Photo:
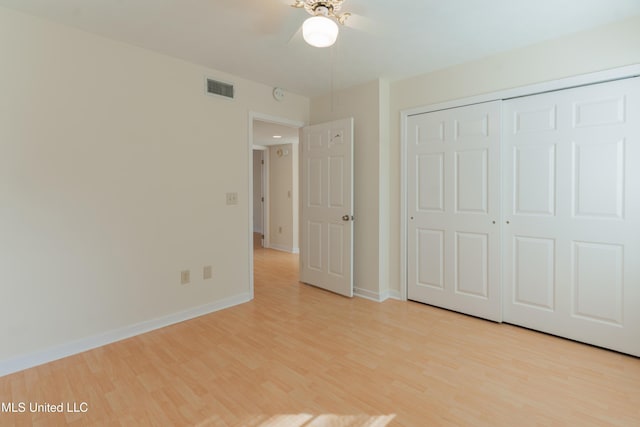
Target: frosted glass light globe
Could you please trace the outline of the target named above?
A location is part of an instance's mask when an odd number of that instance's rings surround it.
[[[337,38],[339,30],[338,26],[336,22],[324,16],[315,16],[307,19],[303,24],[302,31],[303,29],[303,37],[306,42],[312,46],[317,47],[328,47],[334,44]]]

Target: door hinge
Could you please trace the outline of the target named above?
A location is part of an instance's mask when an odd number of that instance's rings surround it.
[[[261,164],[264,165],[264,160],[261,160]]]
[[[262,196],[261,201],[264,202],[264,197],[263,198]]]
[[[264,240],[265,236],[263,235],[261,235],[261,239]]]

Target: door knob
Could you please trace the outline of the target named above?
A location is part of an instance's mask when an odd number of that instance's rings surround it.
[[[353,219],[353,217],[349,215],[343,215],[342,218],[343,221],[348,221]]]

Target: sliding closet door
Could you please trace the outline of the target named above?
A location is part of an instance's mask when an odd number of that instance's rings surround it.
[[[408,117],[407,127],[408,225],[408,298],[417,301],[497,321],[501,321],[500,269],[499,179],[500,102],[491,102]]]
[[[636,78],[514,99],[504,103],[504,230],[505,236],[504,321],[585,342],[640,356],[640,80]]]

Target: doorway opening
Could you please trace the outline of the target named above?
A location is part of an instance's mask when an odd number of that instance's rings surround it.
[[[250,274],[251,293],[254,294],[254,257],[263,257],[271,250],[291,255],[297,261],[299,250],[299,204],[298,200],[299,188],[298,156],[299,130],[305,123],[256,113],[250,113],[249,123],[250,173],[250,210],[249,214]]]

